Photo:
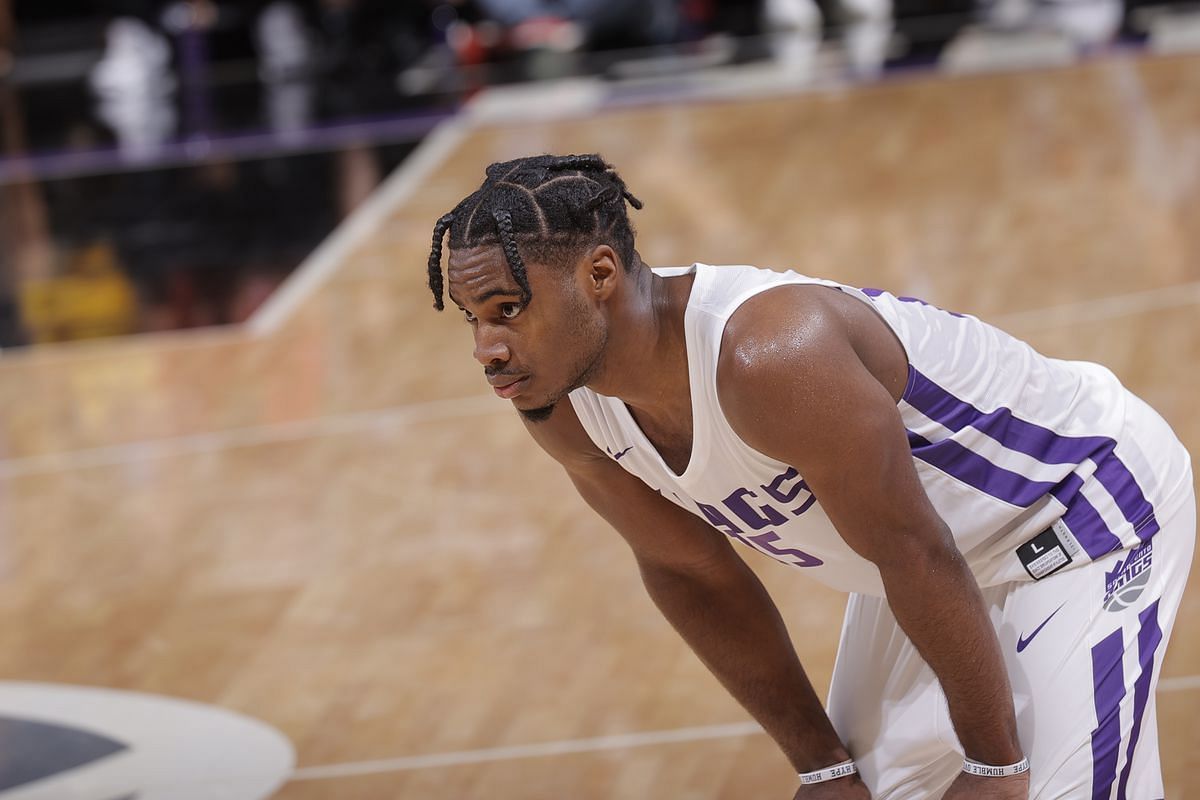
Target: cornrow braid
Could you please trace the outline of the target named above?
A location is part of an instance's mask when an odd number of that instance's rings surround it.
[[[510,213],[504,210],[496,210],[493,214],[499,234],[500,242],[510,269],[522,292],[521,299],[523,303],[527,303],[532,295],[528,282],[525,266],[518,249]]]
[[[430,254],[428,261],[428,278],[429,286],[434,296],[434,308],[439,311],[444,309],[443,292],[443,274],[441,268],[441,261],[444,235],[455,218],[452,212],[444,215],[435,223]]]
[[[447,231],[452,250],[499,244],[525,304],[532,298],[526,266],[529,260],[545,265],[568,265],[589,248],[601,244],[611,245],[627,271],[635,266],[634,233],[625,205],[641,210],[643,203],[630,193],[618,173],[598,154],[560,156],[542,155],[494,163],[486,168],[486,178],[479,188],[436,222],[428,264],[428,278],[436,309],[443,309],[442,247]]]
[[[628,191],[624,182],[616,172],[598,154],[572,155],[563,157],[560,162],[549,168],[553,170],[577,170],[583,172],[599,172],[604,174],[612,180],[617,190],[616,194],[610,194],[606,191],[602,192],[594,198],[589,205],[593,208],[602,203],[614,201],[618,196],[625,199],[633,207],[640,211],[643,207],[642,202]]]

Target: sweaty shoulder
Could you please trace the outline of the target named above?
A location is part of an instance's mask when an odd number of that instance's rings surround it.
[[[751,297],[730,316],[723,333],[717,372],[717,387],[722,409],[734,429],[752,446],[769,453],[758,440],[769,430],[778,430],[779,416],[795,418],[819,411],[822,418],[836,417],[837,407],[849,407],[847,394],[860,389],[863,378],[879,383],[895,403],[902,394],[907,378],[907,357],[898,339],[881,317],[866,303],[833,287],[807,284],[778,286]]]

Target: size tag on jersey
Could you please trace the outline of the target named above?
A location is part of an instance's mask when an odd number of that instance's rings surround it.
[[[1039,580],[1057,571],[1072,562],[1072,557],[1067,551],[1055,530],[1048,528],[1016,549],[1016,553],[1023,566],[1033,579]]]

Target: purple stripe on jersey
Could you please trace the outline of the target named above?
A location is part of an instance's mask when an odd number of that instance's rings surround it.
[[[956,432],[968,427],[980,432],[1011,450],[1022,453],[1050,465],[1078,465],[1090,458],[1097,466],[1094,477],[1113,497],[1124,518],[1133,526],[1143,540],[1157,532],[1158,526],[1153,514],[1153,507],[1147,500],[1133,475],[1115,453],[1115,441],[1108,437],[1064,435],[1015,417],[1010,409],[1003,407],[986,414],[971,404],[956,397],[910,366],[909,385],[904,398],[908,403],[931,419]]]
[[[973,487],[991,496],[1022,508],[1027,508],[1056,488],[1056,483],[1036,481],[996,465],[952,439],[931,443],[909,430],[909,441],[912,447],[913,456]]]
[[[1092,560],[1121,548],[1122,544],[1119,538],[1111,532],[1098,512],[1081,492],[1083,481],[1077,474],[1070,473],[1050,493],[1067,509],[1063,516],[1063,521]]]
[[[1077,465],[1088,458],[1098,459],[1103,450],[1113,447],[1113,440],[1100,436],[1082,437],[1067,436],[1014,417],[1010,409],[1002,407],[986,414],[971,404],[955,396],[913,368],[906,401],[928,417],[956,432],[969,426],[1013,450],[1035,458],[1045,464],[1062,464]]]
[[[963,314],[947,310],[931,304],[919,298],[908,296],[903,296],[893,295],[899,302],[914,303],[941,311],[959,318],[966,318]],[[885,290],[864,287],[860,289],[866,295],[873,298],[885,294]]]
[[[1028,506],[1048,492],[1067,508],[1062,519],[1092,560],[1121,548],[1122,542],[1108,528],[1097,511],[1079,491],[1084,481],[1071,472],[1058,485],[1032,481],[997,466],[949,439],[934,444],[909,429],[908,440],[914,456],[940,469],[963,482],[1000,499],[1019,505]],[[1006,495],[997,491],[1006,489],[1014,490]]]
[[[1135,683],[1134,695],[1133,723],[1126,751],[1126,763],[1121,773],[1117,794],[1117,800],[1127,800],[1127,787],[1131,772],[1135,750],[1140,734],[1145,708],[1150,695],[1155,656],[1162,639],[1162,632],[1158,623],[1158,611],[1159,601],[1157,600],[1139,614],[1140,627],[1138,635],[1139,675]]]
[[[1126,520],[1133,526],[1140,539],[1146,540],[1159,530],[1153,507],[1145,497],[1131,473],[1115,453],[1111,446],[1097,462],[1096,477],[1102,485],[1113,497]]]
[[[1122,662],[1123,650],[1122,630],[1118,629],[1091,649],[1093,672],[1094,700],[1097,724],[1091,735],[1091,745],[1093,764],[1092,800],[1108,800],[1115,779],[1120,741],[1120,704],[1125,695],[1125,687]]]

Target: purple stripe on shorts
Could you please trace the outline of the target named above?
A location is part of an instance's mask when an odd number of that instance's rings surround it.
[[[1120,705],[1125,695],[1125,687],[1122,662],[1123,650],[1122,630],[1118,629],[1092,648],[1091,652],[1093,672],[1094,698],[1097,726],[1091,733],[1091,745],[1093,765],[1092,800],[1108,800],[1115,779],[1120,741]]]
[[[1030,456],[1048,465],[1079,465],[1088,458],[1097,464],[1095,478],[1114,499],[1123,516],[1145,541],[1159,529],[1150,504],[1130,471],[1115,453],[1115,442],[1110,438],[1098,436],[1067,436],[1015,417],[1010,409],[1003,407],[986,414],[971,404],[956,397],[910,366],[909,387],[904,398],[909,404],[945,427],[957,432],[969,427],[980,432],[1011,450]]]
[[[1159,601],[1157,600],[1139,614],[1140,627],[1138,635],[1139,674],[1134,687],[1134,703],[1132,728],[1126,751],[1126,763],[1121,773],[1117,794],[1117,800],[1126,800],[1128,783],[1136,747],[1139,737],[1146,705],[1149,699],[1156,652],[1162,640],[1162,632],[1158,622],[1158,613]]]

